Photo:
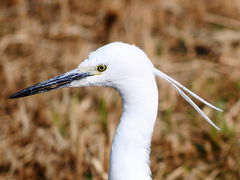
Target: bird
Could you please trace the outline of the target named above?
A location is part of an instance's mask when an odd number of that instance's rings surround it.
[[[166,80],[172,86],[176,89],[179,94],[205,119],[214,127],[218,130],[221,130],[208,117],[193,101],[186,93],[189,94],[206,105],[218,111],[223,111],[209,103],[166,74],[154,67],[154,66],[144,51],[137,46],[121,42],[112,42],[97,49],[89,54],[87,58],[81,62],[78,67],[68,72],[61,75],[31,86],[16,93],[9,97],[11,99],[33,95],[61,88],[74,87],[78,87],[101,86],[114,88],[120,94],[122,101],[122,112],[119,123],[114,134],[110,155],[110,161],[108,175],[108,180],[152,180],[152,174],[150,168],[150,153],[153,130],[157,115],[158,107],[158,90],[156,81],[156,77]]]

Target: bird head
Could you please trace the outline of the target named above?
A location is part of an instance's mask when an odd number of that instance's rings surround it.
[[[156,76],[157,76],[165,80],[172,85],[183,98],[205,119],[213,126],[217,129],[220,130],[196,104],[184,93],[186,92],[206,105],[216,110],[221,111],[222,110],[209,103],[191,91],[175,80],[164,73],[155,68],[147,56],[142,50],[135,46],[119,42],[115,42],[106,45],[102,47],[91,53],[87,59],[86,59],[75,69],[59,76],[50,79],[34,85],[20,91],[13,95],[9,97],[10,99],[23,97],[41,93],[61,88],[68,87],[78,87],[97,86],[101,86],[112,87],[116,89],[120,92],[122,87],[125,91],[124,87],[136,87],[134,83],[140,84],[144,83],[145,85]]]
[[[105,86],[109,87],[118,88],[121,84],[127,80],[132,79],[142,79],[148,77],[153,77],[153,70],[154,68],[150,60],[142,50],[135,46],[124,43],[119,42],[115,42],[106,45],[89,54],[88,58],[86,59],[75,69],[59,76],[50,79],[34,85],[20,91],[9,97],[12,98],[18,98],[28,96],[45,92],[61,88],[68,87],[76,87],[99,86]]]

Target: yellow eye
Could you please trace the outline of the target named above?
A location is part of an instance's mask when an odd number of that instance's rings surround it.
[[[107,68],[107,66],[105,65],[99,65],[97,68],[98,71],[101,72],[105,71]]]

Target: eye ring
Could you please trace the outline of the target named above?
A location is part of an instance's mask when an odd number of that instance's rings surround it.
[[[101,66],[100,64],[97,68],[98,71],[100,72],[104,72],[107,68],[107,66],[103,64]]]

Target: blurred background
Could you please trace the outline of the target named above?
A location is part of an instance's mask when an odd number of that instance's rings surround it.
[[[223,113],[212,110],[197,102],[204,111],[222,130],[218,132],[210,125],[189,105],[184,101],[170,85],[163,80],[158,80],[160,96],[160,105],[152,143],[151,164],[154,179],[179,180],[240,180],[240,174],[240,37],[240,0],[100,0],[1,0],[0,5],[0,124],[0,180],[107,180],[108,163],[111,141],[121,113],[121,100],[119,96],[114,90],[105,88],[80,88],[64,89],[22,99],[10,100],[6,97],[21,89],[73,69],[83,60],[87,57],[89,52],[109,42],[120,41],[136,45],[142,48],[157,67],[211,103],[223,109]]]

